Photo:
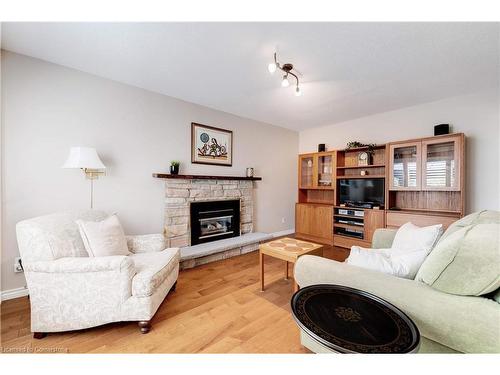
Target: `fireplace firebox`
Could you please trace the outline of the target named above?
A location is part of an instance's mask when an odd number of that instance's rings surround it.
[[[215,201],[191,202],[190,209],[191,237],[191,245],[199,244],[232,237],[236,237],[240,235],[240,200],[221,200]]]

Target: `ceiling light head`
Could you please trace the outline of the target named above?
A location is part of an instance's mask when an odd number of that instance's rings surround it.
[[[283,76],[283,81],[282,79],[281,86],[284,87],[288,87],[290,84],[288,80],[288,74],[287,74]]]
[[[278,62],[277,57],[275,52],[274,54],[274,63],[268,64],[268,70],[272,75],[278,69],[284,72],[283,78],[281,84],[281,86],[285,88],[290,86],[289,75],[291,75],[294,80],[294,86],[296,87],[295,92],[296,97],[302,95],[301,91],[299,87],[299,78],[296,71],[293,71],[294,67],[292,63],[286,63],[282,65]]]

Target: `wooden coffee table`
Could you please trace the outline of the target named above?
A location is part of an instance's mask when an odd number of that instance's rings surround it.
[[[285,261],[285,279],[288,279],[289,275],[288,270],[289,266],[289,262],[295,263],[300,256],[305,255],[314,255],[323,256],[323,245],[296,239],[285,237],[261,244],[259,247],[260,271],[261,285],[261,291],[264,291],[264,255],[265,255],[280,259]],[[294,280],[294,291],[298,291],[298,286]]]

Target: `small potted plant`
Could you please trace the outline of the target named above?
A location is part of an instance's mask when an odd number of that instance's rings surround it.
[[[175,161],[171,161],[170,169],[170,173],[174,175],[177,175],[179,173],[179,169],[180,163],[181,162],[173,160]]]

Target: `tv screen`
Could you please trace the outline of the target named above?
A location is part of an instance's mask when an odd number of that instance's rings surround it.
[[[375,205],[384,206],[384,179],[377,179],[342,179],[338,180],[338,187],[340,199],[340,203],[371,203]]]

